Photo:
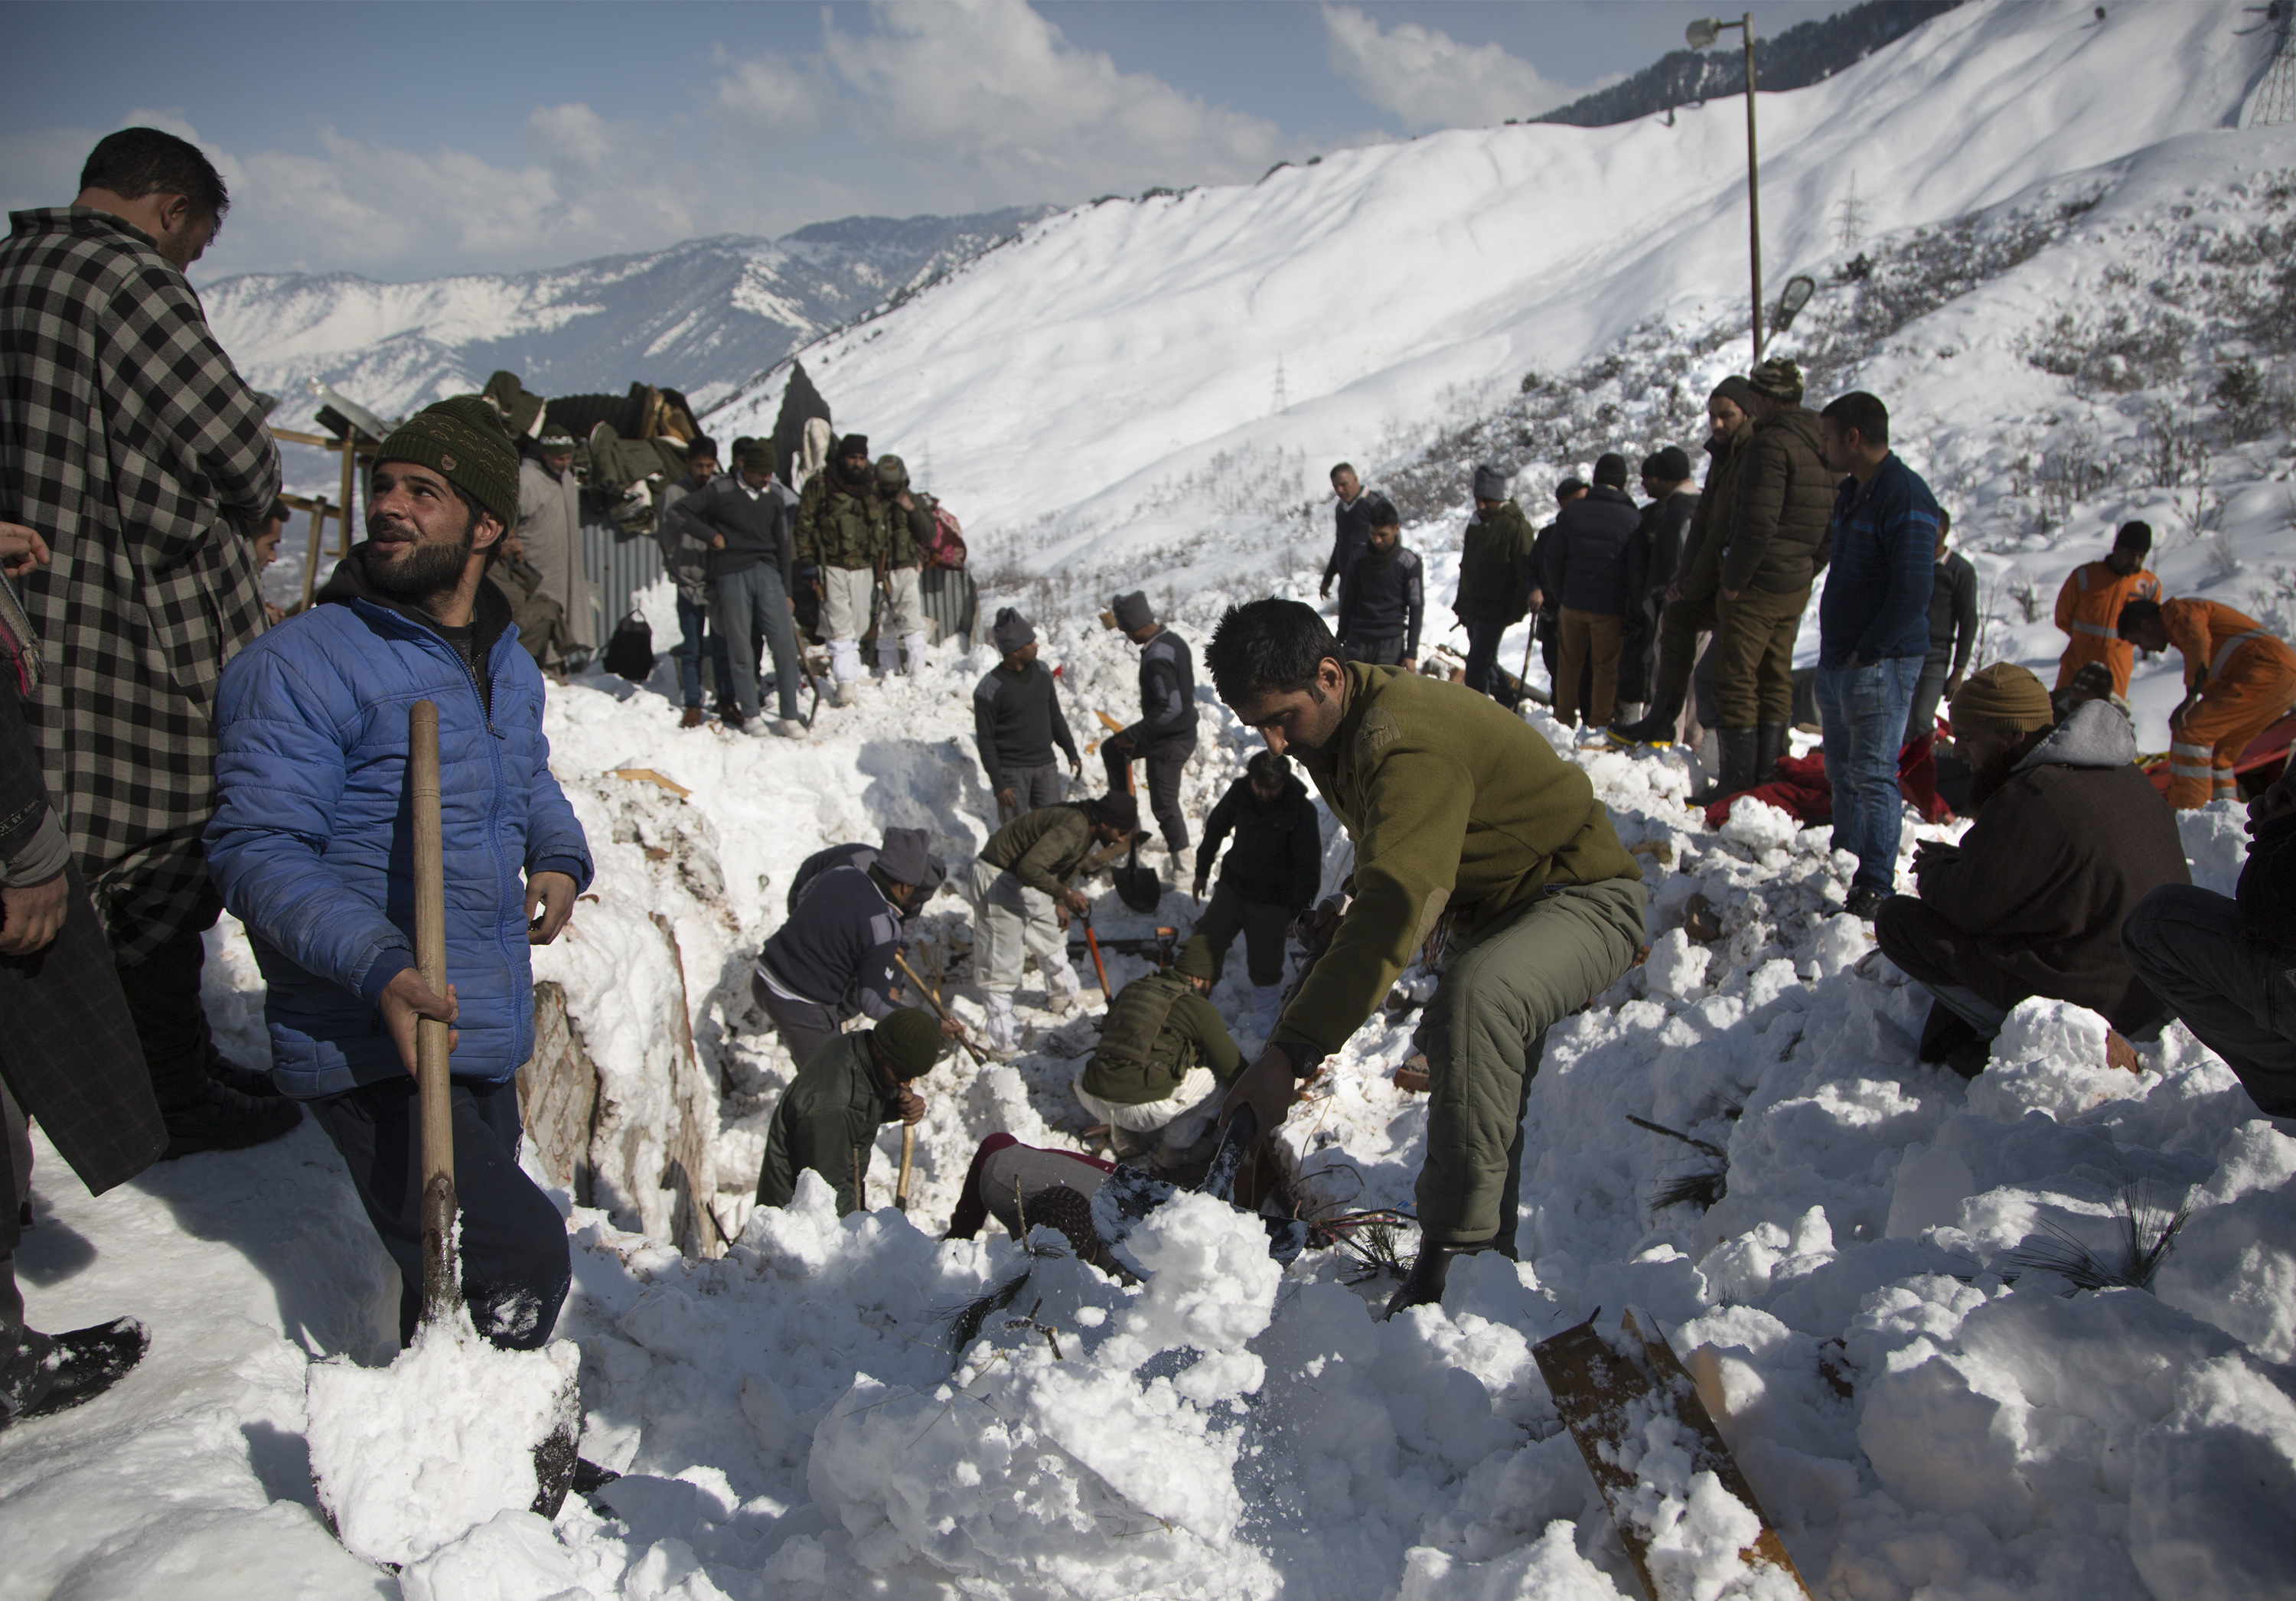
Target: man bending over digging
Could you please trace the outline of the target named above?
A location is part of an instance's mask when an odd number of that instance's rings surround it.
[[[1344,1045],[1439,925],[1448,936],[1442,975],[1420,1030],[1431,1072],[1427,1155],[1415,1186],[1423,1248],[1389,1310],[1439,1301],[1451,1256],[1490,1248],[1515,1256],[1524,1107],[1548,1027],[1606,989],[1628,968],[1643,939],[1645,895],[1637,862],[1620,844],[1583,770],[1565,761],[1522,720],[1483,695],[1391,667],[1347,662],[1322,619],[1306,604],[1271,597],[1226,612],[1206,654],[1218,695],[1273,751],[1295,756],[1356,846],[1351,896],[1329,948],[1283,1014],[1267,1047],[1238,1079],[1222,1110],[1250,1104],[1263,1131],[1274,1132],[1292,1104],[1294,1085]]]

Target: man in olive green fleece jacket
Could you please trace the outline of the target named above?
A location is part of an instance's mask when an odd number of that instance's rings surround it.
[[[1175,1166],[1203,1134],[1218,1090],[1234,1080],[1242,1066],[1241,1055],[1216,1007],[1207,998],[1215,976],[1210,940],[1198,934],[1185,941],[1170,968],[1134,980],[1115,997],[1102,1024],[1097,1047],[1072,1086],[1086,1111],[1109,1126],[1117,1156],[1129,1157],[1148,1149],[1146,1136],[1163,1131],[1159,1165]]]
[[[785,1206],[793,1196],[800,1173],[811,1169],[833,1187],[839,1216],[865,1208],[865,1185],[878,1126],[898,1119],[914,1126],[924,1114],[923,1100],[906,1086],[932,1069],[943,1043],[937,1021],[922,1010],[906,1008],[895,1012],[870,1030],[838,1035],[814,1055],[783,1093],[771,1120],[757,1194],[759,1205]]]
[[[1112,792],[1096,800],[1062,803],[1024,813],[991,835],[959,886],[974,912],[973,976],[987,1000],[987,1044],[993,1054],[1008,1057],[1019,1048],[1018,1026],[1012,1006],[1026,955],[1034,955],[1046,981],[1047,1006],[1057,1014],[1072,1004],[1079,986],[1068,960],[1064,932],[1072,915],[1089,914],[1090,900],[1072,884],[1099,849],[1130,837],[1137,826],[1137,803],[1128,793]]]
[[[1636,859],[1622,848],[1587,776],[1516,717],[1481,695],[1391,668],[1348,663],[1318,615],[1299,603],[1268,598],[1226,612],[1206,654],[1221,698],[1275,750],[1295,755],[1357,848],[1349,904],[1327,949],[1286,1007],[1267,1049],[1242,1073],[1225,1105],[1251,1104],[1262,1129],[1273,1131],[1290,1111],[1295,1079],[1309,1075],[1371,1014],[1439,924],[1448,924],[1447,955],[1420,1034],[1431,1070],[1428,1148],[1416,1188],[1423,1248],[1393,1308],[1439,1299],[1449,1255],[1490,1247],[1514,1255],[1525,1104],[1547,1028],[1610,987],[1629,966],[1643,939],[1644,892]]]

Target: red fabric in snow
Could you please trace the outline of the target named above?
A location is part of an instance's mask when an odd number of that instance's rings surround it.
[[[1832,817],[1832,792],[1821,748],[1804,757],[1784,757],[1776,763],[1771,780],[1753,788],[1721,798],[1705,808],[1704,817],[1710,827],[1721,827],[1735,801],[1749,795],[1785,811],[1807,825]],[[1916,809],[1924,822],[1934,824],[1952,819],[1954,813],[1936,790],[1935,734],[1927,735],[1902,747],[1898,759],[1899,792]]]

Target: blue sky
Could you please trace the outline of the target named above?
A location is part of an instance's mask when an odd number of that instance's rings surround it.
[[[246,271],[351,271],[387,281],[548,266],[719,233],[776,234],[808,222],[860,213],[953,212],[1257,177],[1276,160],[1539,111],[1657,58],[1709,4],[1666,0],[1496,0],[1337,4],[1283,0],[882,0],[876,4],[503,3],[103,4],[0,4],[12,71],[0,106],[0,201],[10,207],[68,201],[87,145],[110,127],[150,121],[198,139],[232,183],[235,208],[198,278]],[[1840,8],[1833,1],[1766,6],[1757,24],[1768,33]]]

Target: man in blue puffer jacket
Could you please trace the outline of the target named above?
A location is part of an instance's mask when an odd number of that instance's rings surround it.
[[[366,540],[339,566],[312,608],[247,646],[225,669],[217,692],[219,806],[205,833],[208,865],[228,906],[245,924],[267,985],[266,1010],[277,1084],[308,1106],[346,1161],[363,1204],[402,1274],[401,1338],[411,1339],[420,1310],[420,1167],[414,1036],[418,1015],[455,1022],[453,1111],[465,1296],[480,1331],[502,1347],[533,1348],[548,1340],[570,1277],[564,1224],[549,1201],[518,1169],[521,1128],[513,1074],[533,1052],[530,946],[555,939],[594,868],[584,833],[551,772],[541,725],[544,678],[518,641],[506,601],[483,576],[518,508],[516,450],[487,401],[466,395],[427,407],[382,442],[371,478]],[[414,967],[408,710],[426,698],[439,708],[449,992],[432,994]]]

